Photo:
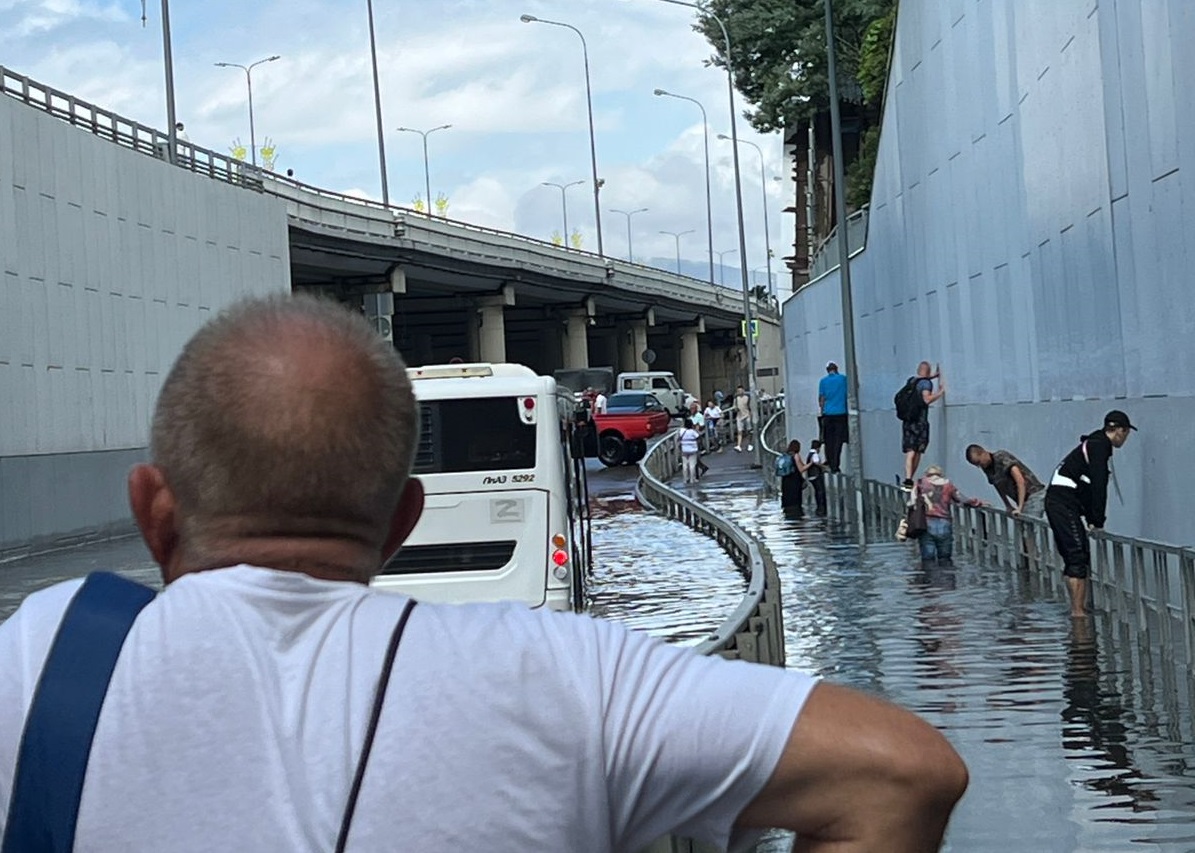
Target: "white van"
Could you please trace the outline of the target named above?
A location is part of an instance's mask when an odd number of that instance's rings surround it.
[[[419,406],[421,426],[413,473],[421,479],[426,493],[425,511],[406,543],[373,581],[378,588],[400,591],[421,600],[450,603],[513,600],[557,610],[577,610],[583,608],[585,576],[589,559],[588,506],[584,461],[570,452],[576,406],[564,388],[558,393],[555,380],[515,364],[451,364],[407,369]]]
[[[672,412],[681,415],[687,415],[689,403],[696,398],[682,388],[672,372],[666,371],[621,372],[616,379],[616,392],[631,391],[648,392],[652,394]]]

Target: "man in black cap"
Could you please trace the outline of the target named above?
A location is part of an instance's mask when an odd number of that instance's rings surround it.
[[[1114,448],[1122,447],[1127,440],[1130,430],[1136,430],[1124,412],[1114,409],[1105,416],[1103,428],[1081,438],[1079,445],[1064,458],[1055,471],[1046,492],[1045,507],[1046,516],[1054,535],[1056,547],[1064,562],[1064,573],[1070,596],[1072,617],[1085,616],[1091,558],[1088,532],[1103,527],[1106,517],[1107,484],[1109,475],[1109,464]]]

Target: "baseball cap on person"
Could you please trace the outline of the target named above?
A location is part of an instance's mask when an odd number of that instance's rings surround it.
[[[1104,419],[1104,425],[1105,429],[1112,428],[1125,428],[1136,431],[1137,427],[1132,424],[1128,416],[1125,412],[1118,410],[1112,410],[1107,413]]]
[[[926,470],[926,476],[944,476],[943,470],[940,466],[935,464],[930,466]]]
[[[838,365],[833,361],[828,361],[825,368],[828,371],[832,369],[837,369]]]

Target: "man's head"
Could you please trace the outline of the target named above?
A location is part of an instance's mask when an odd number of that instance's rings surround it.
[[[145,541],[169,583],[183,573],[245,562],[339,579],[366,581],[408,536],[422,509],[422,486],[409,476],[418,429],[415,400],[401,357],[360,317],[325,299],[281,295],[239,302],[202,327],[186,345],[162,387],[153,419],[149,464],[135,466],[129,477],[130,504]]]
[[[689,411],[692,413],[698,413],[700,406],[696,401],[691,401],[689,405]]]
[[[1104,421],[1104,431],[1113,445],[1118,448],[1123,446],[1127,440],[1130,432],[1137,429],[1131,422],[1127,414],[1119,410],[1112,410],[1106,414]]]
[[[826,369],[825,367],[827,373],[838,373],[838,366],[835,362],[831,361],[826,364]]]
[[[991,465],[992,459],[991,453],[983,447],[977,444],[971,444],[966,449],[965,453],[967,461],[973,465],[982,469],[986,469]]]
[[[931,374],[932,370],[930,363],[927,361],[921,361],[917,368],[917,376],[924,378],[928,378]]]
[[[737,395],[741,395],[745,393],[744,386],[740,385],[736,387],[736,393]]]
[[[941,466],[937,465],[930,465],[926,470],[926,476],[929,477],[944,478],[944,472]]]
[[[818,439],[814,439],[810,441],[810,446],[812,450],[819,450],[822,446],[822,441]]]

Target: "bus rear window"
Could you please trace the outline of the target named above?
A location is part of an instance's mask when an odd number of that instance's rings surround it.
[[[534,468],[536,459],[536,426],[523,423],[519,413],[519,397],[493,397],[426,401],[420,402],[421,433],[414,466],[414,474],[454,473]]]

